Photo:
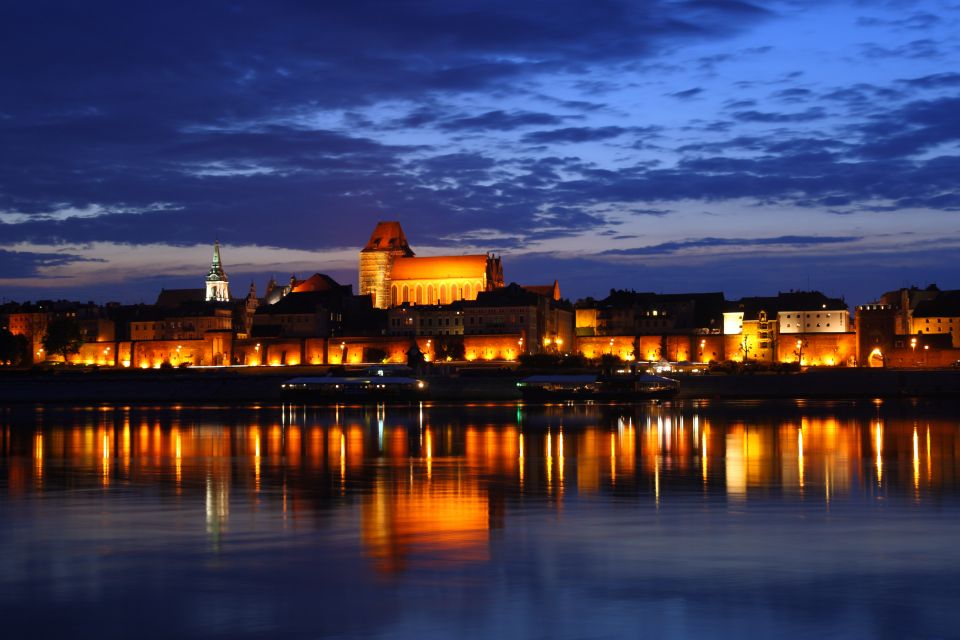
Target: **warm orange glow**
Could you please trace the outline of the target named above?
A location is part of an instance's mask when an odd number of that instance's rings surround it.
[[[433,562],[440,561],[456,564],[483,562],[488,559],[489,518],[487,497],[472,480],[463,479],[410,485],[404,482],[391,485],[380,479],[375,485],[372,494],[364,499],[361,506],[361,538],[367,552],[376,562],[378,569],[388,572],[401,571],[410,556],[428,556]]]
[[[44,468],[43,465],[44,452],[43,441],[43,437],[41,433],[37,433],[34,438],[34,471],[35,477],[38,483],[42,482]]]
[[[798,480],[801,490],[804,486],[804,452],[803,431],[802,426],[798,431]]]
[[[878,420],[875,426],[875,440],[876,460],[877,480],[878,484],[882,484],[882,425]]]

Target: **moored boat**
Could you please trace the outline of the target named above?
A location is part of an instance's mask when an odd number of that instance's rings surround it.
[[[341,377],[330,376],[320,377],[298,377],[286,381],[280,386],[284,396],[301,400],[324,401],[352,401],[357,402],[395,400],[416,400],[426,398],[427,383],[419,379],[410,377],[373,375]]]
[[[530,376],[519,381],[517,385],[524,400],[539,401],[580,400],[609,401],[622,401],[626,402],[671,397],[679,391],[679,381],[670,378],[645,373],[641,374],[615,375],[604,376],[592,374],[559,374]]]

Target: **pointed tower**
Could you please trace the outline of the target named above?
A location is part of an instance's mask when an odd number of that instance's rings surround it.
[[[378,308],[387,308],[397,303],[391,296],[391,273],[394,259],[398,257],[411,257],[415,255],[409,245],[399,222],[391,221],[378,223],[367,244],[360,252],[359,271],[360,295],[372,295],[373,305]]]
[[[205,299],[209,301],[225,302],[230,300],[228,285],[228,278],[222,267],[220,252],[219,242],[215,241],[212,263],[209,272],[206,278],[206,292]]]

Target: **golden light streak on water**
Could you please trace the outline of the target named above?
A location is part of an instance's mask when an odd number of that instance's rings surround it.
[[[102,482],[105,487],[109,485],[110,481],[110,442],[108,434],[106,430],[104,430],[101,440],[102,447]]]
[[[546,435],[545,460],[547,484],[548,490],[552,487],[552,442],[551,433],[548,431]]]
[[[559,489],[562,494],[564,487],[564,436],[561,429],[558,436],[558,470]]]
[[[705,427],[702,434],[701,456],[702,478],[704,485],[706,485],[708,480],[708,466],[709,462],[708,451],[708,429]]]
[[[882,485],[882,446],[883,428],[881,422],[877,421],[874,428],[875,432],[876,467],[877,473],[877,479],[878,485]]]
[[[425,445],[427,464],[427,478],[429,481],[432,477],[432,464],[433,450],[432,435],[430,430],[428,427],[425,431]],[[421,409],[421,416],[422,414],[422,407]]]
[[[254,466],[255,492],[259,493],[261,489],[261,455],[260,432],[259,427],[253,427],[250,433],[250,437],[253,443],[254,457]]]
[[[340,448],[340,471],[341,487],[345,483],[346,467],[346,437],[341,429],[339,442]]]
[[[912,435],[913,451],[913,473],[914,489],[919,490],[920,465],[919,454],[919,445],[918,432],[916,426],[914,426]]]
[[[660,458],[658,454],[655,458],[655,472],[654,476],[655,484],[655,502],[658,509],[660,505]]]
[[[171,429],[174,442],[175,456],[175,466],[176,484],[178,492],[180,491],[182,479],[182,446],[181,435],[178,428]]]
[[[932,462],[931,451],[930,430],[929,425],[926,428],[925,438],[926,442],[926,452],[927,474],[927,480],[928,484],[932,482]]]
[[[611,471],[610,475],[611,479],[611,484],[615,486],[616,480],[616,437],[614,433],[610,433],[610,467]]]
[[[524,436],[521,432],[518,437],[518,470],[520,487],[523,488],[524,478]]]
[[[34,474],[38,487],[42,484],[44,469],[44,454],[43,437],[42,433],[37,433],[34,438]]]
[[[798,476],[799,486],[801,490],[804,488],[804,452],[803,431],[802,426],[798,431]]]
[[[121,450],[123,470],[124,476],[129,474],[131,458],[131,434],[129,414],[126,414],[124,418],[124,422],[121,439]]]

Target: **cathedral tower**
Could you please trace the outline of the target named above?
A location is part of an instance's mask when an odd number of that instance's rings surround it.
[[[228,285],[228,278],[222,267],[220,253],[219,241],[215,241],[212,263],[209,272],[206,278],[206,290],[205,301],[211,301],[225,302],[230,300]]]
[[[391,284],[391,275],[394,259],[400,257],[413,257],[414,253],[409,245],[399,222],[379,222],[366,246],[360,251],[359,274],[360,295],[373,295],[373,305],[378,308],[388,308],[391,304],[390,288]]]

